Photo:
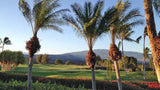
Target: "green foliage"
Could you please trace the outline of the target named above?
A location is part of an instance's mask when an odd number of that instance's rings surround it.
[[[114,9],[115,8],[111,8],[107,10],[104,14],[105,15],[101,15],[102,8],[104,3],[103,1],[96,1],[98,2],[94,5],[93,6],[91,2],[86,2],[83,7],[78,3],[76,3],[72,5],[71,6],[72,9],[76,17],[70,16],[72,15],[67,15],[63,17],[71,26],[73,26],[79,35],[83,37],[88,43],[89,48],[92,48],[94,44],[97,39],[98,38],[103,34],[101,33],[107,32],[109,29],[109,21],[113,15]]]
[[[96,64],[98,64],[98,62],[102,60],[100,56],[96,56]]]
[[[34,35],[37,35],[37,33],[40,29],[44,30],[47,29],[51,29],[55,30],[59,32],[62,32],[62,29],[58,26],[64,24],[64,22],[61,18],[61,16],[65,11],[69,11],[66,9],[58,9],[58,10],[56,9],[60,7],[60,6],[58,2],[60,1],[58,0],[34,0],[33,8],[31,8],[28,2],[26,1],[28,0],[19,0],[19,9],[22,13],[28,23],[31,24],[32,30]]]
[[[149,54],[150,50],[147,46],[144,51],[144,57],[145,59],[149,58]]]
[[[49,60],[49,56],[46,54],[45,53],[42,57],[41,63],[43,64],[47,64]]]
[[[7,50],[2,52],[1,51],[0,56],[1,70],[4,71],[6,71],[14,69],[17,65],[25,63],[25,58],[22,52],[18,51],[16,51],[16,52]]]
[[[65,62],[65,65],[73,65],[74,63],[68,60],[68,61]]]
[[[133,57],[123,56],[125,57],[122,57],[121,61],[119,63],[119,67],[122,69],[124,65],[125,62],[126,65],[127,70],[128,69],[132,69],[132,71],[135,71],[137,66],[137,59]],[[123,68],[123,70],[124,70],[124,69]]]
[[[49,78],[33,76],[32,79],[33,81],[32,86],[33,90],[81,90],[90,89],[92,88],[91,83],[92,81],[89,79],[74,79],[64,78],[66,79],[60,78]],[[26,83],[27,77],[26,75],[18,75],[12,74],[0,73],[0,81],[1,79],[0,84],[0,89],[5,90],[26,90],[27,86],[27,81]],[[97,80],[96,83],[97,85],[97,89],[100,90],[117,90],[118,88],[117,83],[114,82],[102,81]],[[131,86],[124,84],[123,87],[124,90],[137,90],[142,88],[140,88]],[[66,86],[63,86],[64,85]]]
[[[58,59],[55,60],[55,65],[63,64],[63,61]]]
[[[153,64],[153,57],[150,57],[149,62],[149,66],[153,71],[155,68]]]
[[[38,62],[40,65],[42,58],[42,56],[44,55],[40,54],[36,57],[37,64]]]
[[[36,59],[36,61],[40,64],[47,64],[49,60],[49,58],[48,54],[39,54]]]
[[[33,83],[32,84],[32,89],[35,90],[75,90],[75,89],[74,87],[68,87],[63,85],[57,84],[56,83],[52,84],[48,82],[49,83],[41,83],[37,81]],[[27,82],[23,82],[15,80],[10,80],[12,81],[7,82],[9,83],[0,81],[0,89],[3,90],[1,89],[6,90],[27,90]],[[78,88],[75,88],[79,90],[87,90],[83,87],[79,86]]]

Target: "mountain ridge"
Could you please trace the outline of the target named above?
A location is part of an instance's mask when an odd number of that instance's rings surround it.
[[[64,62],[68,60],[69,60],[75,63],[83,63],[84,64],[85,63],[85,59],[88,51],[86,50],[82,51],[80,51],[67,53],[54,55],[55,54],[49,54],[49,59],[50,57],[49,63],[54,63],[55,60],[58,59],[65,61]],[[124,51],[124,54],[128,56],[132,56],[136,58],[137,58],[138,62],[142,62],[143,58],[143,54],[138,52],[128,51]],[[94,49],[93,52],[94,50],[95,54],[99,56],[103,59],[108,59],[108,50],[106,49]],[[29,57],[27,56],[29,55],[25,54],[26,57]],[[39,54],[36,54],[35,57],[36,59],[36,56]]]

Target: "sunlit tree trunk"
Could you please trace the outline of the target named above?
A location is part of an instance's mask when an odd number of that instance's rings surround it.
[[[126,77],[127,79],[127,71],[125,61],[124,62],[124,69]],[[124,57],[124,53],[123,46],[123,39],[121,39],[122,47],[122,57]]]
[[[95,90],[96,90],[96,86],[95,75],[94,68],[92,68],[92,89]]]
[[[4,44],[3,42],[2,49],[2,53],[4,50]]]
[[[121,81],[119,68],[118,63],[118,61],[114,61],[114,63],[116,74],[118,85],[118,90],[122,90],[122,85]]]
[[[33,61],[33,57],[29,57],[28,68],[28,87],[27,85],[28,90],[32,90],[32,86],[31,81],[32,83],[32,71]]]
[[[143,79],[145,80],[146,77],[145,72],[145,36],[144,34],[143,43],[143,66],[144,74]]]
[[[113,60],[114,62],[115,69],[117,80],[118,86],[118,90],[122,90],[122,85],[121,81],[119,68],[118,65],[118,61]],[[114,44],[115,44],[115,37],[114,26],[112,26],[110,27],[111,37],[111,43]]]
[[[157,35],[155,27],[155,23],[154,18],[152,7],[152,0],[143,0],[145,13],[145,16],[147,24],[147,31],[149,39],[149,41],[152,53],[153,58],[153,62],[156,72],[158,81],[160,84],[160,66],[158,62],[159,58],[158,57],[158,53],[157,55],[156,48],[154,43],[154,39]]]

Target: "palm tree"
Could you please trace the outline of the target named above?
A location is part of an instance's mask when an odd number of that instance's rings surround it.
[[[148,52],[149,54],[149,48],[145,48],[145,38],[147,35],[147,27],[144,28],[143,41],[143,66],[144,74],[143,78],[145,81],[145,75],[146,77],[145,72],[145,59],[149,58]]]
[[[124,51],[123,46],[124,48],[123,44],[123,41],[126,40],[127,41],[139,43],[139,41],[141,38],[141,36],[140,36],[135,40],[129,37],[135,32],[130,29],[126,30],[128,29],[122,29],[124,30],[119,30],[121,31],[117,33],[116,36],[117,39],[120,39],[118,47],[120,47],[120,44],[122,49],[121,50],[122,54],[122,58],[124,55]],[[127,72],[125,63],[124,62],[124,67],[126,76],[127,78]]]
[[[159,45],[160,39],[160,32],[157,36],[157,32],[156,30],[154,18],[153,7],[154,5],[156,12],[157,10],[158,15],[160,13],[159,10],[160,12],[159,6],[160,8],[160,1],[158,0],[143,0],[145,15],[147,26],[147,32],[149,39],[151,49],[153,58],[153,62],[156,72],[158,81],[160,84],[160,56],[159,58],[160,54],[160,45],[159,47],[160,43]]]
[[[80,36],[81,36],[86,40],[88,44],[89,50],[86,57],[86,64],[91,67],[92,73],[92,89],[95,90],[96,90],[95,77],[94,69],[96,60],[96,56],[94,52],[93,51],[93,46],[95,42],[102,34],[108,30],[109,30],[109,23],[105,23],[108,22],[109,22],[110,18],[111,18],[114,11],[114,9],[112,8],[107,11],[106,11],[104,16],[101,16],[101,12],[103,5],[103,1],[98,1],[93,8],[91,2],[86,2],[84,6],[84,7],[76,3],[72,5],[71,6],[73,11],[76,16],[75,18],[69,15],[64,16],[64,19],[72,26],[73,26]]]
[[[33,57],[34,55],[40,48],[39,40],[38,39],[37,34],[40,29],[42,30],[51,29],[55,30],[59,32],[62,32],[61,28],[58,25],[64,24],[63,20],[59,17],[66,9],[61,9],[56,11],[57,8],[61,6],[58,3],[59,0],[34,0],[34,4],[32,10],[28,3],[24,0],[19,0],[19,8],[26,20],[31,26],[33,34],[33,36],[26,44],[26,48],[29,52],[29,58],[28,75],[28,90],[31,90],[31,74],[33,63]]]
[[[0,40],[0,45],[2,43],[2,47],[1,47],[3,52],[4,48],[4,45],[11,45],[11,40],[7,37],[6,36],[3,40],[3,42],[1,38]]]

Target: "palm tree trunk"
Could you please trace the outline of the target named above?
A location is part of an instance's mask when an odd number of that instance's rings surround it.
[[[33,62],[33,57],[29,57],[28,68],[28,87],[27,85],[28,90],[32,90],[32,86],[31,81],[32,83],[32,76],[31,78],[32,74],[32,70]]]
[[[95,90],[96,90],[96,86],[95,75],[94,68],[92,68],[92,89]]]
[[[114,61],[115,68],[116,72],[117,81],[118,85],[118,90],[122,90],[122,85],[121,81],[119,68],[118,63],[118,61]],[[111,37],[111,43],[114,44],[115,44],[115,39],[114,26],[112,26],[110,27]]]
[[[4,43],[2,46],[2,53],[4,50]]]
[[[153,58],[153,62],[156,72],[158,81],[160,84],[160,65],[158,63],[159,59],[158,56],[159,56],[156,51],[156,48],[154,42],[154,37],[158,34],[156,33],[155,24],[154,17],[152,7],[152,0],[143,0],[145,13],[145,16],[147,24],[147,31],[149,39],[149,41],[152,53]]]
[[[143,78],[145,81],[145,36],[144,34],[143,45],[143,64],[144,74]]]
[[[126,78],[127,80],[127,71],[125,61],[124,63],[124,67]],[[122,57],[124,57],[123,44],[123,39],[121,39],[122,47]]]
[[[120,73],[118,65],[118,61],[114,61],[114,63],[116,74],[118,86],[118,90],[122,90],[122,85],[120,75]]]

